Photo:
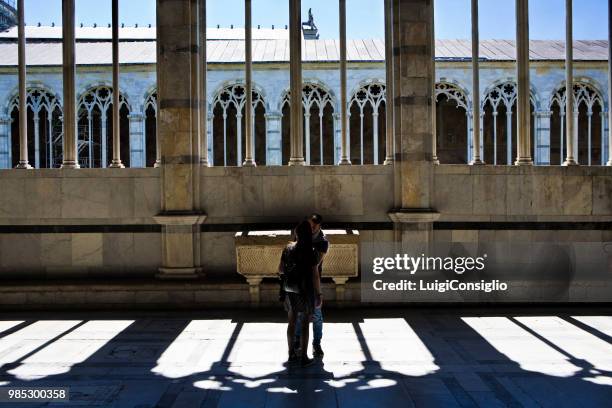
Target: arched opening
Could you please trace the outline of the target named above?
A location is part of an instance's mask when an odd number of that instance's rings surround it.
[[[144,105],[144,121],[145,143],[145,162],[147,167],[153,167],[155,164],[157,156],[157,92],[152,92],[147,98]]]
[[[61,116],[61,109],[55,96],[46,90],[37,88],[27,89],[27,129],[28,163],[35,168],[52,168],[61,166],[61,135],[62,131]],[[14,168],[19,162],[20,151],[19,128],[19,97],[15,96],[9,106],[9,112],[11,120],[11,164]]]
[[[215,98],[212,105],[212,134],[213,144],[212,165],[225,166],[241,166],[244,160],[246,148],[245,127],[245,107],[246,99],[244,86],[240,84],[227,86],[220,91]],[[266,166],[266,146],[265,101],[258,91],[253,90],[252,96],[253,118],[253,152],[256,163]]]
[[[335,110],[332,102],[332,98],[328,91],[315,84],[307,84],[303,87],[302,98],[302,104],[304,135],[304,157],[307,165],[334,165],[334,114]],[[287,164],[290,158],[290,95],[288,91],[283,95],[282,112],[282,163]]]
[[[467,98],[464,92],[455,85],[443,82],[436,84],[436,145],[437,156],[440,163],[447,164],[464,164],[468,162],[468,122],[467,118],[468,106]]]
[[[386,144],[384,135],[385,129],[380,123],[385,123],[385,116],[386,112],[384,106],[386,95],[385,85],[381,83],[372,83],[362,87],[353,94],[349,103],[349,108],[350,118],[349,122],[351,162],[354,164],[379,164],[384,162]]]

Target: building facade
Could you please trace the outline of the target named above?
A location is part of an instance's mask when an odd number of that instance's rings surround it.
[[[243,30],[235,28],[213,28],[209,30],[208,93],[208,162],[215,166],[240,166],[244,158],[244,48]],[[156,100],[155,27],[124,27],[121,32],[121,155],[126,165],[133,167],[152,167],[158,160],[156,141]],[[254,80],[254,160],[261,165],[285,165],[289,158],[289,81],[287,28],[255,30]],[[110,133],[112,100],[110,46],[110,29],[106,27],[82,27],[77,29],[78,152],[81,167],[107,167],[111,157]],[[29,160],[36,168],[60,167],[62,142],[62,78],[58,63],[61,59],[61,32],[59,27],[25,27],[33,60],[28,62]],[[383,164],[385,155],[385,109],[386,105],[384,41],[375,39],[350,41],[348,79],[350,159],[354,164]],[[341,125],[339,105],[340,83],[336,40],[305,40],[303,75],[304,89],[303,100],[306,162],[313,165],[332,165],[339,163]],[[436,124],[438,161],[448,164],[468,163],[472,160],[473,104],[469,42],[438,40],[436,48]],[[487,164],[511,164],[516,156],[516,79],[513,43],[506,41],[486,41],[481,45],[480,124],[483,136],[481,154]],[[537,165],[557,165],[563,162],[565,99],[563,44],[555,41],[533,41],[532,47],[536,56],[531,63],[532,155]],[[575,114],[578,125],[578,141],[575,154],[581,165],[601,165],[607,162],[608,107],[607,82],[607,41],[579,41],[575,46],[580,52],[575,63]],[[0,168],[14,167],[18,161],[18,117],[16,28],[0,34],[0,47],[6,57],[0,65]]]

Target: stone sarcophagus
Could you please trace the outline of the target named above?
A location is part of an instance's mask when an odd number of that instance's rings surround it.
[[[287,230],[279,231],[245,231],[236,233],[235,237],[237,272],[246,278],[250,288],[251,302],[259,303],[259,286],[264,278],[278,278],[278,269],[282,250],[291,240],[291,231]],[[359,233],[355,230],[323,230],[331,245],[323,262],[323,277],[332,278],[336,286],[336,301],[342,301],[344,297],[344,286],[349,278],[358,276],[359,255],[358,251],[359,243]]]

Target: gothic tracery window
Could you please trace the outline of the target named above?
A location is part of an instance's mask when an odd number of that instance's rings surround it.
[[[56,96],[45,89],[32,87],[27,90],[28,128],[28,162],[36,168],[51,168],[60,166],[62,159],[62,109]],[[19,97],[17,94],[9,105],[9,113],[12,119],[11,132],[11,161],[12,167],[16,166],[19,160]]]
[[[316,84],[308,83],[303,86],[302,97],[302,107],[304,119],[303,123],[304,129],[304,150],[306,165],[333,165],[338,155],[335,134],[334,116],[335,110],[332,97],[328,91]],[[282,163],[286,166],[290,157],[290,92],[286,91],[282,99]]]
[[[467,146],[468,146],[469,123],[468,119],[469,105],[466,95],[461,88],[453,84],[446,82],[438,82],[435,87],[436,115],[436,130],[437,156],[440,162],[446,164],[465,164],[468,160]]]
[[[155,164],[157,156],[157,91],[155,90],[148,95],[143,106],[144,120],[144,124],[146,164],[147,167],[153,167]]]
[[[99,86],[89,90],[80,97],[77,104],[78,119],[77,136],[77,150],[80,167],[107,167],[112,157],[112,102],[113,96],[111,87]],[[130,109],[124,96],[120,93],[120,151],[123,164],[128,168],[130,159],[129,140],[129,126],[128,117]]]
[[[385,85],[379,82],[374,82],[363,86],[352,95],[349,104],[350,123],[349,130],[351,144],[350,151],[351,160],[353,164],[378,164],[384,162],[385,154],[386,96],[386,92]]]
[[[574,119],[578,141],[574,145],[574,156],[578,163],[587,165],[596,164],[602,164],[603,159],[602,154],[604,150],[602,135],[605,133],[603,127],[605,125],[603,103],[603,99],[600,93],[592,86],[583,82],[576,82],[574,86]],[[549,106],[551,113],[551,131],[550,135],[551,147],[551,164],[562,164],[566,158],[567,136],[565,127],[566,107],[566,87],[562,86],[554,93]]]
[[[212,142],[209,146],[209,159],[212,165],[235,166],[241,166],[244,159],[243,154],[246,148],[246,140],[244,136],[245,121],[244,117],[246,100],[245,89],[242,84],[235,84],[224,87],[213,100],[212,107]],[[266,165],[266,132],[265,117],[266,111],[264,98],[258,91],[252,90],[253,122],[253,144],[254,160],[259,164]]]

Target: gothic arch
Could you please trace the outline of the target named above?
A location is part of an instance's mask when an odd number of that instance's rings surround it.
[[[26,100],[28,124],[28,133],[27,137],[28,147],[28,161],[36,168],[44,167],[49,168],[57,167],[61,164],[62,136],[62,107],[59,98],[48,87],[38,84],[32,84],[26,88],[27,95]],[[12,164],[13,168],[17,163],[19,159],[19,96],[17,92],[9,100],[7,106],[8,117],[12,119],[10,127],[10,137]]]
[[[302,102],[304,134],[304,148],[306,164],[332,165],[335,161],[336,153],[336,104],[334,94],[318,80],[305,81],[302,90]],[[287,165],[290,155],[290,122],[289,118],[290,112],[290,90],[285,90],[282,95],[279,110],[282,114],[282,163]]]
[[[215,93],[210,107],[212,140],[209,144],[209,153],[212,165],[232,165],[241,166],[244,158],[242,153],[246,148],[244,134],[244,112],[246,101],[244,82],[225,82]],[[253,149],[255,161],[265,165],[266,155],[266,129],[265,116],[268,107],[262,90],[254,84],[252,92],[253,122]],[[236,146],[235,150],[229,146]]]
[[[587,78],[579,78],[574,84],[573,90],[574,100],[574,117],[577,139],[574,144],[574,157],[580,164],[604,164],[605,136],[605,102],[604,95],[593,81]],[[551,113],[551,164],[562,164],[566,155],[567,135],[565,127],[566,105],[567,97],[565,80],[555,90],[551,96],[549,103],[549,109]]]
[[[434,92],[436,115],[436,148],[437,156],[440,162],[446,164],[464,164],[468,162],[469,136],[470,132],[469,119],[469,113],[471,109],[471,104],[466,90],[457,83],[444,79],[435,84],[435,92]]]
[[[112,157],[112,114],[113,92],[112,87],[100,82],[89,87],[77,97],[77,154],[81,167],[106,167]],[[121,91],[119,96],[120,120],[120,150],[122,161],[128,167],[130,162],[129,137],[129,115],[132,111],[130,103]]]
[[[352,92],[348,103],[349,121],[349,138],[351,145],[351,161],[355,164],[378,164],[384,162],[386,123],[386,86],[383,80],[369,80],[363,82]]]

